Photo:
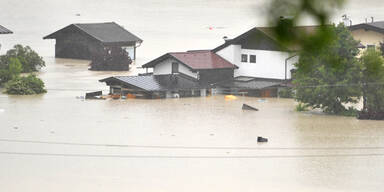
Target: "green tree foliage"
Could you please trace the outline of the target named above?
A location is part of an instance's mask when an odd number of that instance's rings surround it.
[[[361,66],[356,57],[359,51],[357,47],[358,42],[354,40],[350,32],[342,23],[337,26],[329,26],[329,30],[333,33],[331,34],[336,38],[326,46],[314,52],[303,51],[301,52],[299,61],[296,65],[297,69],[293,75],[294,83],[296,86],[296,99],[310,107],[315,108],[320,108],[325,112],[335,114],[343,114],[348,111],[343,104],[348,103],[357,103],[361,95],[361,91],[358,85],[361,75]]]
[[[344,0],[271,0],[269,8],[269,13],[270,25],[275,26],[275,34],[278,41],[286,47],[296,46],[303,50],[310,52],[317,52],[317,50],[326,47],[330,42],[334,40],[334,34],[329,27],[329,21],[334,12],[344,4]],[[312,18],[318,26],[317,29],[309,33],[304,29],[296,27],[303,18]]]
[[[6,92],[6,93],[14,95],[28,95],[45,93],[46,91],[44,88],[44,82],[40,79],[35,76],[36,75],[31,74],[26,77],[17,77],[7,82],[5,86]]]
[[[17,58],[22,65],[23,71],[24,73],[37,71],[40,68],[45,66],[45,63],[42,57],[40,56],[28,46],[24,47],[21,45],[15,45],[13,49],[7,51],[6,55],[1,56],[0,59],[0,69],[3,69],[8,67],[10,63],[8,63],[12,60],[9,58]]]
[[[379,48],[382,56],[384,56],[384,42],[380,42],[380,44]]]
[[[364,104],[363,111],[371,113],[384,112],[384,87],[383,82],[384,84],[384,60],[382,56],[380,51],[373,49],[367,49],[363,54],[360,59],[363,66],[363,72],[362,70],[363,75],[362,79],[363,97]]]
[[[16,78],[23,70],[22,64],[20,62],[17,58],[10,58],[9,61],[9,73],[11,77],[12,78]]]
[[[9,61],[6,63],[9,63],[7,69],[1,68],[0,69],[0,85],[4,84],[5,83],[13,78],[17,77],[22,71],[22,65],[18,59],[16,58],[9,58]]]

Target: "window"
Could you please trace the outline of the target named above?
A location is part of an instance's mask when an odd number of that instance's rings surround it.
[[[246,54],[241,54],[241,62],[248,62],[248,55]]]
[[[375,45],[367,45],[367,49],[375,49]]]
[[[172,64],[172,74],[180,72],[179,71],[179,67],[178,63],[174,62]]]
[[[250,63],[256,63],[256,55],[250,55]]]

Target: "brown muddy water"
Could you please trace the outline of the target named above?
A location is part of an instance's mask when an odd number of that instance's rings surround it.
[[[33,96],[8,96],[0,93],[0,139],[4,139],[93,144],[102,145],[55,145],[43,143],[17,143],[0,141],[0,152],[18,152],[25,153],[94,155],[93,157],[37,156],[0,154],[0,192],[24,192],[28,191],[49,192],[102,192],[109,191],[182,192],[219,191],[229,192],[280,191],[288,192],[384,191],[384,156],[348,156],[348,154],[384,154],[384,149],[371,147],[384,147],[384,121],[361,121],[354,118],[331,116],[314,113],[294,113],[295,101],[288,99],[267,99],[240,97],[236,100],[225,100],[223,96],[196,98],[153,100],[84,100],[75,98],[83,95],[88,90],[107,90],[106,86],[96,81],[112,75],[133,75],[140,71],[137,67],[169,51],[184,51],[192,49],[211,49],[221,44],[225,35],[232,38],[255,26],[265,26],[267,18],[264,11],[267,0],[129,0],[100,1],[96,0],[0,0],[0,24],[16,32],[11,35],[0,35],[1,54],[17,43],[29,45],[45,58],[47,65],[39,74],[48,88],[48,94]],[[131,72],[88,72],[88,61],[54,59],[54,42],[41,38],[71,23],[105,22],[115,21],[143,39],[144,43],[138,49],[137,63]],[[365,18],[372,16],[377,20],[384,20],[384,13],[380,10],[384,5],[383,0],[370,0],[366,1],[350,0],[348,6],[334,17],[333,21],[338,23],[342,14],[350,15],[354,23],[363,22]],[[259,108],[259,112],[241,111],[243,102]],[[268,137],[269,143],[257,144],[257,136]],[[106,146],[102,144],[119,145]],[[126,147],[134,145],[141,147]]]
[[[351,147],[384,147],[384,121],[361,121],[354,118],[333,116],[311,113],[299,113],[294,111],[295,102],[290,99],[268,98],[264,100],[257,98],[239,97],[235,100],[225,100],[223,95],[204,98],[165,99],[157,100],[83,100],[75,98],[84,94],[84,89],[94,90],[105,89],[105,85],[96,81],[109,75],[130,74],[115,72],[94,72],[86,70],[88,61],[46,58],[48,65],[40,74],[48,86],[48,94],[36,96],[14,96],[0,95],[0,139],[35,140],[39,141],[120,145],[139,145],[140,147],[52,145],[40,143],[14,143],[0,141],[0,151],[36,153],[139,156],[134,158],[99,157],[28,156],[0,154],[0,191],[14,192],[25,191],[156,191],[298,191],[381,191],[384,186],[384,156],[353,157],[349,156],[332,156],[351,154],[384,154],[384,149],[328,149]],[[261,111],[256,112],[240,110],[243,102],[256,107]],[[256,141],[257,136],[269,137],[269,143],[259,144]],[[141,146],[173,146],[178,148],[146,148]],[[308,155],[324,155],[324,157],[308,157]],[[253,149],[237,149],[233,147],[247,147]],[[307,150],[301,148],[327,148]],[[174,158],[176,157],[195,157],[193,158]]]

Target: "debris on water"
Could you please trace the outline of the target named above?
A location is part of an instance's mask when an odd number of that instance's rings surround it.
[[[85,94],[85,99],[104,99],[102,96],[102,91],[96,91],[94,92],[90,92]]]
[[[225,99],[228,100],[233,100],[237,99],[237,97],[233,95],[225,95]]]
[[[265,99],[259,99],[256,101],[261,102],[267,102],[267,100]]]
[[[268,139],[263,137],[258,136],[257,138],[257,142],[268,142]]]
[[[84,100],[86,98],[83,96],[76,96],[76,99],[80,99]]]
[[[258,111],[258,109],[249,105],[245,104],[243,104],[242,109],[243,110],[247,110]]]
[[[18,127],[16,126],[12,127],[15,129],[18,129]]]

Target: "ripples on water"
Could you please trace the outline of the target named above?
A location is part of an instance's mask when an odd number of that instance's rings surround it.
[[[147,0],[143,1],[54,1],[0,1],[0,17],[4,19],[1,24],[13,30],[15,34],[1,36],[2,52],[16,43],[29,44],[46,58],[47,66],[40,73],[49,90],[47,94],[36,96],[8,96],[0,93],[0,138],[28,140],[85,143],[199,147],[307,148],[328,147],[371,147],[384,146],[384,123],[380,121],[360,121],[354,118],[294,112],[295,101],[288,99],[270,99],[261,103],[258,98],[240,97],[236,100],[226,101],[223,96],[158,100],[124,100],[84,101],[75,97],[84,95],[84,89],[107,91],[107,87],[97,80],[113,75],[133,75],[139,72],[138,66],[168,51],[184,51],[188,49],[213,48],[222,42],[221,37],[225,35],[237,35],[257,23],[264,23],[260,20],[246,20],[258,14],[250,8],[261,4],[255,1],[166,1]],[[12,155],[0,155],[0,191],[14,192],[25,191],[159,191],[286,191],[381,191],[384,186],[384,168],[383,157],[351,157],[231,159],[143,159],[20,156]],[[53,59],[54,42],[40,38],[70,23],[116,21],[144,39],[143,46],[138,49],[139,59],[131,72],[100,72],[88,71],[88,61]],[[295,156],[312,155],[379,153],[383,154],[384,150],[264,150],[128,148],[35,144],[0,142],[0,151],[81,154],[116,155],[203,156]],[[241,111],[243,102],[259,108],[260,112]],[[261,145],[256,142],[257,135],[267,137],[270,142]],[[219,27],[209,31],[209,26]]]

